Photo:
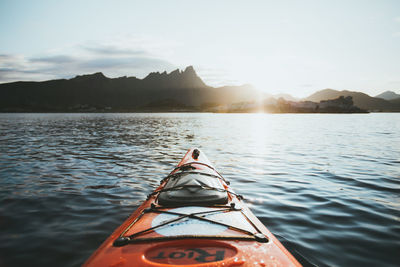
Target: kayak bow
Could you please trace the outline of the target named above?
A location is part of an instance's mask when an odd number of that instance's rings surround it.
[[[186,154],[174,170],[165,178],[161,182],[159,187],[149,195],[147,199],[97,250],[86,262],[83,266],[173,266],[177,265],[186,266],[210,267],[215,266],[301,266],[299,262],[291,255],[275,237],[254,215],[245,204],[242,197],[234,192],[229,186],[229,182],[224,179],[215,169],[204,154],[199,149],[189,149]]]

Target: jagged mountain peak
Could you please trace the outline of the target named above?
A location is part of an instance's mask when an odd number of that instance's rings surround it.
[[[143,79],[145,80],[160,76],[161,75],[160,72],[151,72]]]
[[[101,72],[97,72],[92,74],[78,75],[71,79],[72,80],[76,81],[93,80],[98,80],[109,79]]]
[[[188,66],[182,71],[179,69],[174,70],[169,73],[165,71],[161,73],[159,72],[153,72],[146,76],[143,80],[148,83],[154,83],[161,82],[163,87],[174,86],[172,87],[191,88],[198,88],[207,87],[207,86],[196,73],[193,66]]]
[[[182,72],[178,69],[177,69],[173,71],[168,74],[170,76],[177,76],[181,74]]]
[[[189,65],[191,66],[187,66],[183,72],[186,73],[192,73],[196,74],[196,73],[193,66]]]

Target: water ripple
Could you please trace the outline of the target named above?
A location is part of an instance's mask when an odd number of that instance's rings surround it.
[[[0,114],[0,228],[0,266],[48,265],[76,266],[82,264],[99,245],[131,214],[177,163],[188,148],[196,146],[202,148],[221,173],[229,180],[236,192],[244,195],[247,203],[264,224],[278,237],[291,252],[318,266],[397,266],[400,247],[400,160],[400,114],[333,115],[308,114],[112,114]]]

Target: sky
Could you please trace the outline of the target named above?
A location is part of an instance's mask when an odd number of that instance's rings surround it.
[[[250,84],[270,94],[286,93],[299,97],[305,97],[318,90],[326,88],[364,92],[372,96],[388,90],[400,93],[400,0],[353,0],[253,1],[195,0],[125,1],[121,0],[107,1],[0,0],[0,83],[22,80],[33,80],[37,81],[60,78],[71,78],[77,75],[102,72],[108,77],[133,76],[141,78],[154,71],[170,71],[193,65],[199,76],[210,86]]]

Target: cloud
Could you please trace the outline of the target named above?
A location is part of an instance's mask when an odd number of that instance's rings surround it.
[[[41,78],[49,77],[44,74],[42,74],[40,69],[31,66],[28,59],[21,55],[12,55],[2,54],[0,57],[0,83],[4,82],[8,82],[20,80],[37,80],[38,77],[43,77]]]
[[[130,55],[130,56],[134,55],[139,56],[144,56],[149,54],[144,50],[140,50],[134,49],[129,48],[117,47],[113,45],[99,45],[95,46],[91,45],[91,46],[86,45],[82,45],[82,49],[83,49],[91,53],[101,55],[116,55],[123,56]]]
[[[399,17],[395,17],[393,20],[396,22],[400,22],[400,15]]]
[[[38,57],[29,59],[30,62],[33,63],[49,63],[62,64],[74,62],[76,59],[73,57],[65,55],[55,55],[57,56],[52,56]]]
[[[231,73],[225,69],[207,66],[198,66],[191,56],[181,58],[178,53],[183,49],[184,44],[146,36],[142,37],[125,36],[105,36],[103,40],[86,41],[82,43],[68,44],[33,56],[9,54],[0,54],[0,83],[19,81],[41,81],[53,79],[70,78],[78,75],[102,72],[108,77],[112,78],[124,76],[134,76],[142,79],[151,72],[158,71],[171,71],[178,68],[184,68],[188,65],[195,64],[195,69],[199,76],[208,84],[216,87],[226,85],[237,85],[245,82],[240,81]]]
[[[63,78],[70,78],[75,76],[89,73],[102,72],[108,77],[135,76],[141,78],[146,76],[149,72],[156,71],[170,71],[177,67],[161,56],[145,50],[143,44],[137,47],[129,46],[133,43],[124,43],[119,46],[115,44],[103,44],[99,45],[87,44],[80,44],[70,47],[51,51],[38,56],[31,57],[27,57],[23,55],[5,54],[0,54],[0,83],[25,80],[31,80],[36,81]]]
[[[84,69],[98,69],[100,68],[106,70],[126,68],[129,69],[129,68],[137,70],[138,69],[146,68],[146,69],[157,66],[163,68],[170,68],[174,65],[159,59],[144,57],[134,57],[130,57],[118,58],[107,57],[103,57],[87,60],[80,63],[80,67]]]
[[[10,54],[0,54],[0,83],[19,81],[41,81],[55,79],[70,78],[80,75],[98,72],[102,72],[108,77],[112,78],[124,76],[134,76],[139,78],[143,78],[151,72],[158,71],[165,71],[169,72],[178,68],[183,68],[187,65],[194,64],[196,72],[209,86],[239,85],[245,82],[237,80],[235,76],[227,70],[213,67],[196,65],[194,61],[187,64],[180,62],[176,64],[170,62],[177,59],[176,54],[181,44],[170,42],[162,42],[162,40],[156,40],[133,38],[108,38],[112,41],[92,41],[59,47],[38,55],[30,56]]]

